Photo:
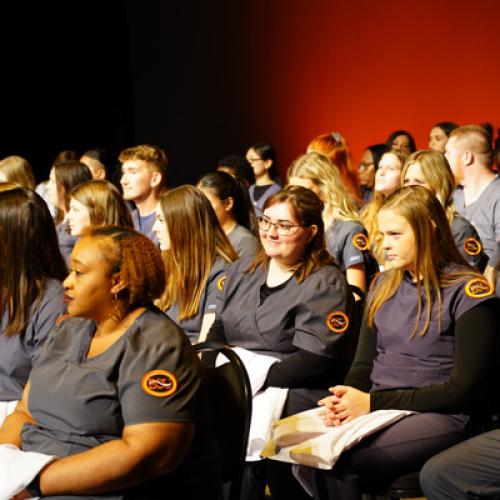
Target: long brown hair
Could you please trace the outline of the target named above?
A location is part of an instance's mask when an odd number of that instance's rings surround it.
[[[390,210],[402,217],[411,225],[415,239],[416,254],[415,267],[416,284],[418,295],[418,316],[411,336],[417,333],[419,321],[422,315],[422,297],[426,300],[425,322],[418,334],[423,337],[428,329],[433,307],[433,301],[437,299],[439,312],[441,312],[441,294],[440,289],[457,283],[466,281],[472,277],[478,278],[483,276],[469,266],[459,252],[454,241],[446,215],[440,201],[427,189],[420,186],[408,186],[400,189],[385,199],[379,211]],[[376,314],[382,305],[396,293],[403,279],[405,271],[401,269],[392,269],[381,274],[374,282],[375,288],[367,309],[368,325],[373,325]],[[455,265],[456,270],[445,271],[446,265]]]
[[[8,321],[4,334],[8,336],[23,333],[29,320],[33,306],[40,302],[49,279],[63,280],[67,274],[65,262],[60,252],[54,224],[46,204],[40,196],[28,188],[15,187],[0,192],[0,314],[7,313]]]
[[[314,192],[301,186],[290,185],[271,196],[265,202],[263,210],[277,204],[287,203],[299,224],[305,227],[309,227],[313,225],[317,225],[317,232],[307,245],[303,258],[298,262],[294,272],[295,279],[299,284],[309,276],[322,265],[336,265],[335,261],[325,247],[325,234],[324,223],[322,217],[324,207],[323,203]],[[260,265],[267,269],[269,264],[270,258],[265,252],[262,247],[254,260],[245,271],[252,274]]]
[[[195,316],[198,312],[202,296],[212,267],[217,257],[224,259],[227,263],[237,260],[238,256],[223,231],[218,221],[215,213],[207,197],[199,190],[193,186],[184,185],[161,194],[160,206],[164,216],[170,241],[170,248],[162,254],[164,260],[167,279],[167,284],[159,305],[163,309],[167,309],[176,304],[179,309],[179,319],[181,320]]]
[[[88,210],[90,218],[90,224],[93,226],[109,225],[127,227],[133,227],[130,212],[125,203],[119,191],[114,185],[107,181],[103,180],[91,180],[78,185],[70,192],[70,198],[73,198],[84,205]]]

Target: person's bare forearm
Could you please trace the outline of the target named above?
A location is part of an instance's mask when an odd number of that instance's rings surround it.
[[[168,424],[167,428],[155,430],[146,434],[137,434],[128,439],[126,435],[121,439],[108,442],[87,451],[52,462],[40,474],[40,488],[43,495],[105,493],[132,487],[155,477],[172,472],[183,459],[191,441],[193,430],[189,424]]]

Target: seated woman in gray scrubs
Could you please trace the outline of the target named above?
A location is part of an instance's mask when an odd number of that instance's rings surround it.
[[[62,282],[67,273],[65,264],[60,252],[54,224],[46,204],[40,196],[30,189],[11,184],[2,184],[0,188],[0,307],[1,314],[0,331],[0,426],[7,414],[14,410],[16,402],[21,399],[22,393],[33,365],[38,358],[42,347],[57,318],[65,311]]]
[[[387,483],[401,475],[419,470],[430,457],[469,436],[488,412],[492,363],[496,352],[499,303],[493,288],[479,272],[467,264],[457,249],[442,205],[428,189],[420,186],[403,187],[384,200],[378,216],[378,226],[382,236],[381,244],[391,268],[377,277],[368,298],[355,359],[344,384],[330,388],[332,395],[320,402],[326,407],[324,417],[327,424],[339,425],[376,410],[411,410],[419,413],[408,416],[377,433],[343,454],[331,471],[316,471],[317,499],[361,499],[359,480]]]
[[[260,243],[252,230],[255,225],[255,216],[244,181],[233,177],[226,173],[217,171],[205,175],[199,182],[197,187],[206,195],[212,205],[222,228],[239,257],[255,257],[260,247]]]
[[[215,317],[218,283],[228,265],[238,257],[223,231],[209,201],[201,191],[189,184],[168,191],[161,195],[156,214],[156,219],[153,229],[160,243],[167,277],[166,287],[158,305],[172,319],[178,323],[188,336],[192,343],[199,342],[207,332]]]
[[[159,250],[148,238],[130,229],[106,226],[92,229],[76,243],[71,258],[71,271],[64,283],[69,314],[52,333],[27,385],[21,402],[0,430],[0,444],[11,443],[22,449],[57,456],[56,460],[47,465],[26,490],[32,495],[47,498],[149,498],[216,498],[211,479],[211,462],[196,464],[203,456],[197,414],[198,387],[200,383],[198,360],[184,334],[176,325],[151,303],[162,293],[165,283],[165,274]],[[204,493],[195,490],[201,483]]]
[[[438,198],[445,210],[457,248],[468,263],[483,272],[486,266],[488,258],[483,249],[478,233],[472,224],[456,212],[453,202],[453,193],[455,189],[455,179],[450,167],[444,155],[436,151],[417,151],[408,157],[403,167],[401,174],[402,185],[420,185],[427,188]]]
[[[325,236],[322,215],[324,205],[313,191],[299,186],[289,186],[268,198],[258,222],[262,249],[255,259],[241,259],[230,266],[221,285],[217,317],[207,339],[241,347],[259,354],[269,355],[282,360],[271,365],[264,387],[290,388],[283,415],[314,407],[318,399],[326,394],[330,381],[342,382],[352,359],[355,347],[357,328],[352,315],[354,300],[344,276],[325,247]],[[300,498],[305,494],[288,472],[290,468],[274,462],[265,464],[273,498]]]
[[[367,290],[370,278],[379,270],[376,262],[370,251],[370,246],[365,228],[362,224],[354,200],[345,186],[338,168],[325,156],[316,152],[311,152],[297,158],[290,167],[287,174],[289,184],[303,186],[314,191],[325,205],[323,216],[326,229],[326,246],[346,276],[348,283],[357,287],[363,292]]]

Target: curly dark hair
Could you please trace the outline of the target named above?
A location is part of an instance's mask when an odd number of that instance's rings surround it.
[[[120,294],[120,298],[126,302],[130,308],[152,305],[153,301],[161,296],[164,290],[166,281],[164,266],[160,251],[152,241],[142,234],[132,229],[118,226],[94,226],[85,230],[84,236],[98,238],[101,246],[103,259],[108,263],[111,274],[118,273],[127,286]]]

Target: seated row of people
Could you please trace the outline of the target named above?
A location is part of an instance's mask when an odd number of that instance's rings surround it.
[[[498,328],[498,302],[489,283],[458,253],[443,206],[428,189],[417,186],[403,188],[388,197],[381,206],[378,225],[391,269],[375,278],[359,339],[353,298],[343,274],[326,250],[322,203],[313,191],[293,185],[267,199],[258,227],[263,248],[255,259],[239,259],[218,279],[219,305],[208,338],[278,358],[266,375],[263,387],[289,388],[284,416],[314,406],[319,398],[326,409],[325,420],[333,426],[380,408],[398,408],[418,411],[347,453],[330,473],[315,473],[317,491],[328,491],[331,498],[358,498],[358,483],[353,477],[376,477],[416,470],[432,455],[468,437],[480,423],[489,398],[486,381],[494,358]],[[72,317],[60,320],[33,370],[21,402],[0,430],[0,442],[55,457],[28,487],[30,494],[91,496],[97,498],[111,491],[116,496],[160,498],[166,485],[175,497],[203,488],[204,499],[217,497],[217,464],[204,423],[209,409],[197,404],[199,383],[198,364],[185,334],[152,304],[165,291],[166,273],[160,251],[147,238],[127,228],[105,227],[91,229],[78,241],[71,257],[69,275],[64,282],[65,302]],[[300,487],[292,493],[282,466],[265,462],[273,498],[300,498]],[[0,193],[0,199],[26,194],[28,189],[16,188]],[[386,448],[395,454],[389,465]]]

